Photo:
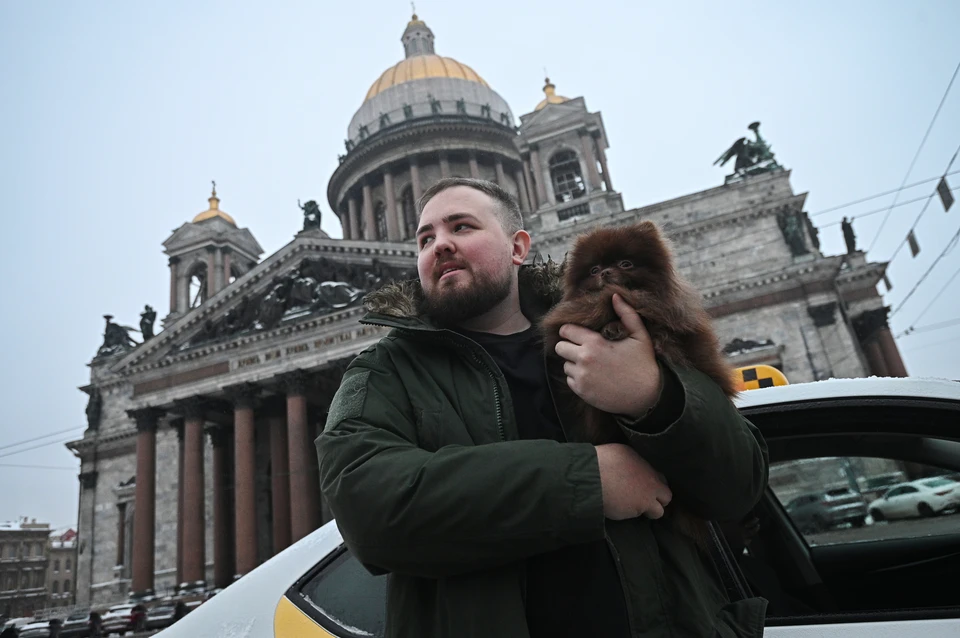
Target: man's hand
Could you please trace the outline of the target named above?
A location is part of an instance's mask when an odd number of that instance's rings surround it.
[[[613,305],[627,333],[627,338],[617,341],[607,341],[601,334],[580,326],[568,324],[561,327],[559,334],[562,339],[555,348],[556,353],[566,360],[564,367],[568,385],[572,391],[589,404],[605,412],[639,418],[656,402],[662,382],[651,339],[639,315],[618,295],[613,295]]]
[[[615,521],[645,516],[655,520],[664,516],[664,508],[671,502],[672,494],[662,475],[627,445],[614,443],[596,446],[602,489],[604,516]]]

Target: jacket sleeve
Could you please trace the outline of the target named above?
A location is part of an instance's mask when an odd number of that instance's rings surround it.
[[[425,577],[440,577],[490,568],[572,544],[603,538],[604,522],[598,463],[594,447],[588,444],[563,444],[551,441],[513,441],[474,446],[446,446],[432,453],[418,447],[414,418],[405,390],[392,366],[383,364],[375,354],[367,352],[352,364],[333,400],[324,432],[317,439],[321,488],[346,544],[372,573],[396,572]]]
[[[645,459],[665,475],[672,492],[691,512],[708,520],[738,520],[755,506],[767,484],[769,471],[767,446],[758,429],[739,413],[735,406],[712,379],[697,370],[673,367],[662,361],[663,388],[656,407],[647,416],[635,421],[619,418],[620,425],[632,447]]]

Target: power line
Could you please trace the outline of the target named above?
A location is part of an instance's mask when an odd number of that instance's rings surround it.
[[[954,319],[948,320],[941,322],[924,326],[917,328],[911,328],[902,332],[895,337],[900,338],[906,336],[910,336],[925,332],[938,330],[956,325],[960,325],[960,318],[956,318]]]
[[[908,189],[935,181],[939,180],[941,176],[935,176],[900,188],[887,191],[837,206],[833,207],[810,214],[811,217],[818,216],[854,205],[862,203],[888,195],[896,193],[902,190]],[[960,172],[960,170],[948,174],[948,176],[955,175]],[[907,203],[901,203],[894,206],[904,205]],[[886,207],[880,210],[886,210]]]
[[[924,136],[910,165],[905,176],[900,190],[898,190],[891,205],[890,209],[891,211],[898,198],[900,192],[904,187],[925,144],[950,90],[957,75],[960,70],[960,64],[959,62],[954,72],[941,100],[936,110]],[[869,252],[875,245],[889,217],[889,211],[888,211],[877,232],[867,252]]]
[[[937,194],[937,190],[935,188],[934,190],[927,199],[923,207],[902,241],[887,262],[892,261],[907,242],[909,235],[916,227],[918,223],[926,211],[930,203]],[[941,179],[944,179],[949,171],[960,152],[960,146],[958,146],[949,163]]]
[[[11,447],[17,447],[24,444],[29,443],[54,436],[63,434],[84,428],[82,425],[59,431],[53,432],[40,436],[13,443],[0,446],[0,450],[7,449]]]
[[[892,312],[890,318],[899,312],[921,284],[944,256],[950,252],[960,238],[960,227],[947,244],[943,251],[939,255],[911,289],[906,296]]]
[[[63,444],[73,440],[71,436],[71,438],[43,443],[37,445],[14,451],[0,454],[0,458],[3,458],[14,455],[24,452],[45,447],[51,445]]]
[[[935,295],[933,295],[930,302],[910,324],[908,328],[901,334],[909,334],[916,331],[913,326],[921,319],[935,302],[939,300],[940,296],[950,285],[959,274],[960,276],[960,267],[958,269]]]
[[[79,468],[78,467],[60,466],[35,465],[23,464],[12,464],[0,463],[0,467],[32,469],[62,470],[67,470],[77,472]]]

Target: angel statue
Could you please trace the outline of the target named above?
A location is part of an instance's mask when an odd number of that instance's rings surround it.
[[[749,140],[745,137],[740,138],[713,163],[723,166],[732,158],[736,158],[733,173],[726,178],[725,183],[741,179],[747,176],[771,172],[784,169],[776,161],[768,143],[759,133],[760,122],[753,122],[748,127],[755,135],[756,140]]]

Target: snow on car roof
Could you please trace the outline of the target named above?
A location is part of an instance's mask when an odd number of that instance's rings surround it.
[[[941,378],[907,377],[903,378],[869,377],[867,378],[833,379],[743,391],[735,400],[737,407],[744,408],[768,405],[835,398],[866,397],[911,397],[960,401],[960,382]]]

